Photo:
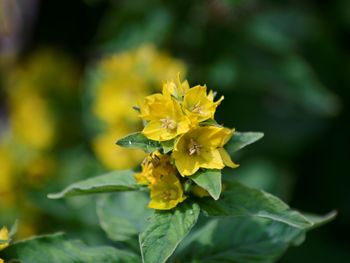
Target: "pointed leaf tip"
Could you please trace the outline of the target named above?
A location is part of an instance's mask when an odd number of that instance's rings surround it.
[[[229,153],[231,154],[238,151],[243,148],[259,140],[264,137],[264,133],[260,132],[234,132],[233,136],[232,137],[225,146]]]

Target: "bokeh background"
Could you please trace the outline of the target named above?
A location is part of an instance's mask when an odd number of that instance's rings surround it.
[[[300,247],[290,249],[280,262],[350,262],[350,202],[349,151],[350,145],[349,106],[350,88],[350,2],[346,0],[322,1],[311,0],[305,1],[214,0],[199,1],[121,0],[68,0],[56,1],[22,0],[0,0],[0,224],[10,224],[16,219],[20,219],[19,238],[37,234],[62,230],[91,243],[107,242],[97,222],[94,204],[87,198],[77,198],[60,201],[49,201],[45,194],[58,190],[72,182],[110,170],[132,168],[144,158],[142,152],[119,149],[114,143],[118,137],[141,128],[141,124],[132,108],[142,96],[160,90],[163,79],[175,78],[177,71],[193,85],[204,84],[226,96],[217,113],[217,121],[240,131],[261,131],[265,133],[264,139],[233,158],[242,166],[231,175],[249,185],[266,189],[300,210],[323,214],[335,208],[340,213],[335,221],[308,234],[306,242]]]

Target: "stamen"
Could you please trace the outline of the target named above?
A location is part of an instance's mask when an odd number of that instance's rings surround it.
[[[160,119],[160,120],[162,124],[162,126],[161,127],[169,130],[173,130],[177,128],[177,123],[169,117],[165,117],[167,118]]]
[[[195,154],[199,155],[202,147],[202,145],[198,144],[192,137],[190,140],[188,151],[189,149],[189,155],[193,155]]]
[[[163,191],[160,196],[162,199],[166,201],[171,200],[175,200],[177,198],[177,194],[175,190],[169,189],[164,191]]]
[[[193,112],[199,114],[204,114],[203,108],[200,104],[200,102],[198,102],[193,106],[192,111]]]

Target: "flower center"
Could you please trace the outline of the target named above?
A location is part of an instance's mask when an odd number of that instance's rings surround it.
[[[204,114],[203,108],[200,104],[200,102],[198,102],[193,106],[192,111],[193,113],[202,114],[200,115]]]
[[[161,198],[166,201],[170,200],[174,200],[177,199],[177,192],[175,190],[171,189],[166,189],[168,190],[164,190],[160,195]]]
[[[162,126],[160,127],[164,128],[168,130],[173,130],[177,128],[177,123],[169,117],[165,117],[167,118],[160,119],[160,120],[162,124]]]
[[[199,155],[202,147],[202,145],[201,145],[192,138],[190,139],[189,148],[188,146],[189,155],[193,155],[195,154]]]

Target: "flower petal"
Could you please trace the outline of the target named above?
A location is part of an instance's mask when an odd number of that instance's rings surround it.
[[[199,164],[199,160],[201,159],[196,156],[189,156],[188,154],[184,154],[181,152],[173,152],[173,158],[175,159],[175,163],[176,167],[181,175],[182,176],[189,176],[193,174],[197,171],[198,171],[200,167]]]
[[[230,155],[227,152],[224,148],[220,148],[218,149],[219,151],[224,164],[229,167],[234,168],[240,167],[239,166],[239,165],[234,163],[231,159]]]

